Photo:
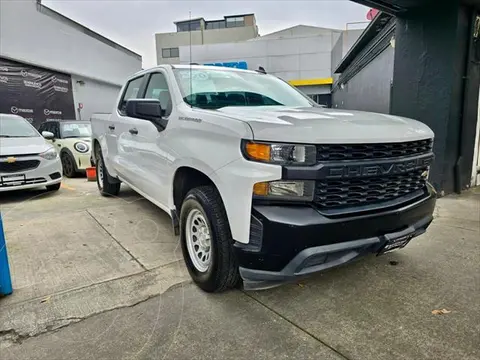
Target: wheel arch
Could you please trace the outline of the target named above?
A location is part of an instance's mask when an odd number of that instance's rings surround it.
[[[213,186],[219,193],[221,198],[220,190],[213,177],[200,170],[190,166],[182,166],[177,168],[173,177],[171,193],[172,198],[171,199],[174,206],[174,209],[171,214],[173,222],[175,234],[179,234],[179,228],[178,217],[184,198],[191,189],[202,186]]]

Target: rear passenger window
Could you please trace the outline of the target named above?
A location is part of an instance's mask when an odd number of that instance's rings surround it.
[[[163,116],[168,117],[172,110],[172,105],[171,98],[165,76],[161,73],[153,73],[150,78],[145,95],[145,99],[158,99],[160,102],[162,108]]]
[[[132,80],[128,83],[125,91],[119,105],[119,110],[123,115],[125,112],[127,100],[131,99],[135,99],[140,97],[139,91],[143,81],[144,77],[142,76],[140,77]]]

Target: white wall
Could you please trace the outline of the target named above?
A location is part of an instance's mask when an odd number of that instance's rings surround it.
[[[183,32],[161,33],[155,34],[156,51],[157,59],[157,64],[176,64],[180,63],[180,58],[162,58],[162,48],[168,48],[184,46],[196,45],[235,42],[249,39],[256,36],[256,26],[247,26],[241,27],[203,30],[188,32]]]
[[[107,113],[112,112],[121,88],[122,87],[109,84],[103,83],[87,78],[75,76],[72,76],[72,82],[73,96],[76,113],[76,119],[87,120],[91,118],[92,113],[98,112],[103,113]],[[79,103],[83,103],[83,108],[79,113],[78,109]],[[83,84],[77,83],[82,80]]]
[[[35,0],[18,0],[14,1],[0,1],[0,56],[56,70],[67,73],[100,80],[114,84],[121,85],[127,77],[141,69],[141,57],[128,54],[86,34],[78,27],[73,27],[65,20],[58,16],[48,15],[52,13],[42,6],[37,6]]]
[[[331,51],[334,38],[331,30],[317,35],[296,37],[268,38],[261,40],[230,43],[202,45],[192,46],[192,62],[202,63],[240,61],[246,61],[250,69],[258,69],[258,66],[263,66],[267,72],[287,80],[319,78],[331,78]],[[179,47],[180,63],[186,64],[190,63],[190,46],[185,46]]]

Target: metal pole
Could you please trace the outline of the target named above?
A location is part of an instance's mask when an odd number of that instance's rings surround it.
[[[0,212],[0,295],[9,295],[13,292],[11,279],[8,260],[6,244],[1,214]]]

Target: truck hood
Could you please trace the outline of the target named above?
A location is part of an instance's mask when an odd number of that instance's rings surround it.
[[[53,146],[47,143],[43,137],[39,136],[38,137],[18,138],[0,138],[0,156],[22,155],[31,154],[38,154],[43,152],[47,150]]]
[[[367,143],[415,141],[435,137],[430,128],[421,122],[405,118],[385,114],[345,110],[321,108],[294,108],[270,106],[266,107],[228,107],[217,110],[228,116],[248,123],[252,129],[255,140],[301,143]]]

